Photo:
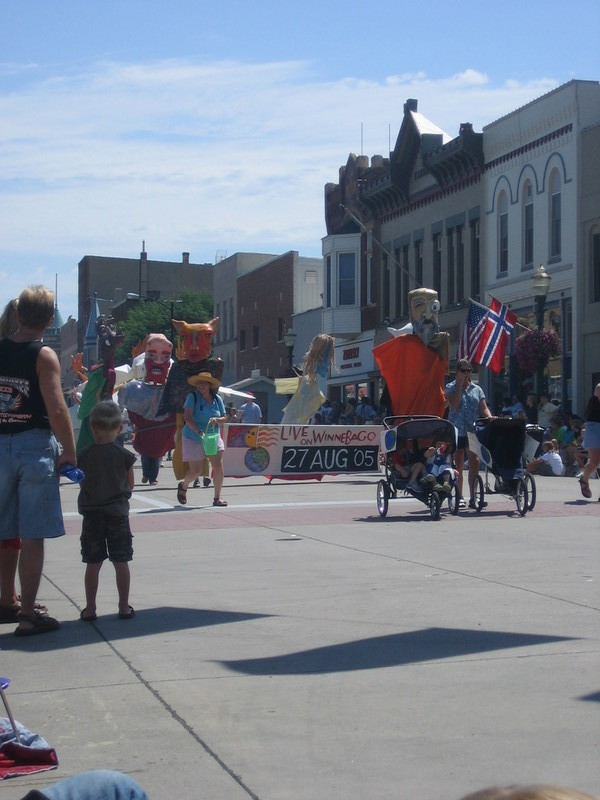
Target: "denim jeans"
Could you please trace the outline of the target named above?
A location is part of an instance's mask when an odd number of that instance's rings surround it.
[[[123,774],[116,771],[106,770],[97,770],[80,774],[58,782],[42,791],[32,790],[21,800],[148,800],[145,792],[134,780]]]

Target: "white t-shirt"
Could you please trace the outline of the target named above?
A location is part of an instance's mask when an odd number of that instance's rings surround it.
[[[540,459],[550,465],[550,466],[555,476],[562,476],[565,470],[564,465],[560,456],[556,451],[549,451],[543,453],[540,457]]]

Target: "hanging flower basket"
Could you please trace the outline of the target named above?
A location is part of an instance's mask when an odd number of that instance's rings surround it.
[[[561,351],[559,335],[554,331],[541,330],[535,329],[526,332],[516,339],[515,346],[515,353],[519,366],[526,371],[533,374],[538,370],[546,367],[550,359],[558,356]]]

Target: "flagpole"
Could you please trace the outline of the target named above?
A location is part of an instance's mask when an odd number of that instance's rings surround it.
[[[486,311],[490,311],[490,308],[479,302],[469,298],[469,303],[471,303],[482,308],[486,309]],[[527,326],[523,325],[517,321],[513,324],[518,327],[526,331],[533,330]]]
[[[411,279],[415,282],[415,288],[422,288],[422,285],[403,264],[398,261],[395,257],[371,232],[372,239],[387,256]],[[370,233],[364,224],[364,223],[353,214],[345,205],[340,203],[340,207],[344,209],[345,211],[365,233]]]

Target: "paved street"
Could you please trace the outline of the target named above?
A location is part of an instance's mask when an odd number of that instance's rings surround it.
[[[485,785],[520,782],[557,782],[600,794],[600,594],[599,587],[600,481],[592,480],[593,501],[584,501],[574,478],[539,478],[536,510],[520,519],[511,500],[493,494],[481,515],[469,510],[432,522],[425,506],[411,499],[392,500],[385,520],[376,509],[376,475],[355,475],[305,482],[226,479],[223,495],[230,507],[212,508],[212,488],[189,490],[187,507],[176,505],[174,476],[166,463],[155,487],[136,485],[131,518],[135,537],[131,600],[137,614],[132,621],[118,621],[113,569],[107,562],[101,574],[97,623],[85,624],[78,620],[84,601],[75,485],[62,485],[68,535],[47,545],[45,570],[39,598],[63,624],[57,633],[20,640],[12,636],[13,626],[0,627],[0,672],[13,680],[8,695],[15,717],[57,749],[59,770],[3,782],[2,800],[15,800],[62,777],[93,768],[117,768],[139,780],[152,800],[191,798],[218,800],[314,800],[383,799],[454,800]]]

